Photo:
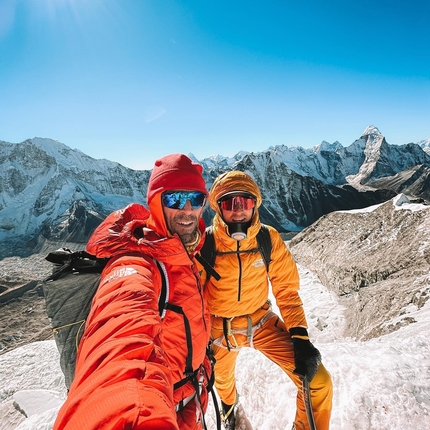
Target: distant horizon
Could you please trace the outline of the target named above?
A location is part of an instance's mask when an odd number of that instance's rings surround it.
[[[313,145],[306,146],[300,145],[284,145],[286,144],[269,145],[265,148],[251,151],[252,150],[240,149],[233,154],[214,153],[200,157],[196,153],[191,151],[189,152],[178,151],[186,154],[187,155],[191,154],[198,160],[202,160],[217,156],[219,155],[228,158],[232,158],[240,152],[263,152],[268,150],[272,147],[279,146],[285,146],[289,148],[301,147],[305,149],[309,149],[319,145],[324,141],[330,144],[339,143],[344,147],[349,146],[361,137],[367,128],[372,126],[378,129],[382,136],[384,136],[388,144],[397,145],[402,145],[410,143],[418,144],[422,142],[430,141],[430,138],[426,139],[422,139],[416,142],[411,141],[395,143],[390,142],[382,131],[376,125],[369,125],[364,128],[362,132],[350,142],[346,144],[337,140],[330,142],[323,139],[319,142]],[[95,159],[106,159],[113,162],[116,162],[126,167],[136,170],[151,170],[156,159],[156,158],[149,160],[148,158],[147,167],[135,168],[122,163],[117,160],[104,157],[95,157],[81,149],[73,146],[54,138],[43,136],[35,136],[31,138],[27,138],[19,142],[10,142],[2,139],[0,135],[0,141],[2,141],[13,144],[19,144],[29,140],[40,138],[41,139],[48,139],[59,142],[69,147],[73,150],[78,150]],[[160,154],[160,156],[168,154],[168,152]]]
[[[16,144],[34,137],[52,138],[96,158],[114,160],[132,169],[147,169],[157,158],[172,152],[193,153],[199,160],[218,153],[231,158],[240,151],[259,152],[273,145],[312,147],[324,141],[348,146],[370,125],[377,126],[390,144],[416,143],[430,138],[430,56],[426,55],[430,38],[430,2],[408,3],[403,1],[355,2],[309,0],[304,3],[275,1],[264,4],[243,1],[210,3],[197,0],[159,2],[152,0],[42,0],[38,2],[9,0],[0,4],[0,128],[3,140]]]

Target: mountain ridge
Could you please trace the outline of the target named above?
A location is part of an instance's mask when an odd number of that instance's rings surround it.
[[[300,231],[325,214],[338,210],[360,208],[385,201],[398,193],[399,189],[406,194],[413,191],[412,197],[427,199],[426,188],[428,171],[415,169],[414,186],[402,186],[402,175],[395,179],[382,181],[384,174],[395,175],[420,165],[430,169],[430,150],[427,143],[398,145],[389,145],[376,127],[368,126],[360,138],[345,148],[339,142],[329,143],[324,141],[312,148],[273,146],[262,152],[241,151],[232,158],[216,156],[197,161],[203,165],[208,190],[219,173],[233,169],[245,171],[253,177],[261,188],[263,200],[260,212],[262,221],[272,225],[282,232]],[[97,160],[60,142],[46,138],[33,138],[18,144],[0,142],[0,259],[9,256],[27,256],[41,249],[46,241],[85,243],[92,230],[111,212],[135,201],[145,203],[150,170],[134,170],[105,159]],[[204,215],[205,222],[209,223],[213,215],[212,209],[206,208]],[[411,179],[404,173],[405,183]]]

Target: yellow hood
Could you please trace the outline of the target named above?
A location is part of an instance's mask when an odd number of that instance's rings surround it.
[[[209,202],[211,207],[216,213],[220,215],[220,209],[218,205],[218,200],[224,195],[235,191],[248,193],[252,195],[256,198],[256,209],[262,204],[262,197],[259,188],[250,175],[240,171],[230,171],[219,176],[214,182],[211,188]]]

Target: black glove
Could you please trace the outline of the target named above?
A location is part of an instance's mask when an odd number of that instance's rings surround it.
[[[295,368],[294,373],[305,376],[309,382],[311,381],[317,372],[319,364],[321,363],[321,354],[306,337],[307,337],[307,331],[303,328],[294,328],[290,330],[294,350]],[[298,334],[296,333],[298,330],[306,332]]]

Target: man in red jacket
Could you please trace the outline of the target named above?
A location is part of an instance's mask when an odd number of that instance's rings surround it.
[[[147,201],[150,211],[141,205],[135,203],[113,213],[95,230],[87,245],[87,251],[97,257],[110,259],[102,274],[100,284],[92,304],[78,352],[75,376],[66,401],[60,411],[54,426],[55,430],[86,430],[163,429],[198,430],[204,428],[204,414],[208,401],[206,386],[211,371],[206,349],[210,335],[210,318],[203,299],[202,289],[194,260],[195,253],[201,248],[204,234],[204,223],[201,217],[207,196],[206,184],[202,176],[202,167],[182,154],[170,154],[156,161],[148,184]],[[158,300],[161,292],[162,276],[157,263],[161,265],[167,284],[168,305],[160,317]]]

